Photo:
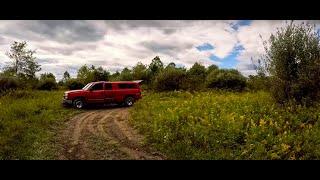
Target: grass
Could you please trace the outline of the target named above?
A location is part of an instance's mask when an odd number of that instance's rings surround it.
[[[54,137],[56,136],[57,130],[67,118],[78,112],[72,109],[68,109],[61,106],[61,102],[63,94],[63,91],[18,91],[12,92],[0,97],[0,159],[55,159],[55,146]]]
[[[137,128],[146,136],[147,142],[166,155],[171,159],[320,159],[320,108],[319,104],[309,108],[291,105],[281,106],[277,105],[267,92],[258,92],[254,93],[248,92],[241,93],[223,92],[201,92],[193,94],[186,92],[169,92],[167,93],[151,93],[143,97],[143,99],[137,102],[131,111],[132,117],[131,122]]]

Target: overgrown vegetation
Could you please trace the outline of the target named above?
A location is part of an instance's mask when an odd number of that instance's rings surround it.
[[[147,142],[173,159],[320,159],[320,122],[319,124],[320,113],[319,104],[309,108],[299,105],[291,105],[281,106],[274,102],[269,93],[263,92],[244,92],[240,93],[220,91],[201,92],[193,93],[175,91],[177,92],[158,93],[148,94],[141,100],[136,103],[132,110],[132,124],[138,128],[147,138]]]
[[[272,93],[275,99],[280,103],[284,103],[290,101],[294,101],[301,104],[309,105],[316,100],[319,99],[320,91],[320,37],[314,26],[306,24],[301,24],[297,25],[292,22],[284,28],[280,28],[275,34],[272,34],[269,40],[265,42],[265,47],[266,53],[262,60],[262,70],[270,75],[272,81],[271,86]]]
[[[20,91],[13,91],[9,92],[5,95],[0,97],[0,159],[54,159],[55,155],[56,145],[53,139],[57,132],[57,128],[69,117],[78,112],[74,110],[63,108],[61,105],[61,98],[63,95],[63,91]]]
[[[101,67],[82,65],[74,78],[66,70],[58,84],[56,77],[51,73],[44,73],[37,78],[35,74],[41,69],[35,58],[35,51],[28,50],[26,42],[14,42],[7,54],[12,61],[10,65],[4,68],[0,75],[0,159],[43,159],[52,158],[54,149],[51,142],[55,132],[52,128],[56,127],[65,119],[64,115],[72,115],[75,111],[62,108],[60,104],[63,91],[52,91],[60,88],[73,89],[80,89],[88,83],[94,81],[110,81],[143,80],[142,88],[149,90],[141,100],[136,103],[132,110],[132,122],[147,138],[148,142],[173,159],[320,159],[320,131],[319,124],[320,112],[319,108],[320,84],[320,37],[313,26],[303,24],[297,25],[290,23],[286,28],[281,28],[266,41],[264,42],[266,53],[259,61],[258,74],[245,77],[238,71],[234,69],[220,69],[215,65],[206,67],[199,63],[195,63],[191,68],[177,67],[175,63],[164,64],[157,55],[149,65],[140,62],[132,67],[127,67],[114,73],[109,72]]]

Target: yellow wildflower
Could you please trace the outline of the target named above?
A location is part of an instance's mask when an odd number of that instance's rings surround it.
[[[281,147],[283,151],[287,151],[290,147],[291,146],[283,143],[282,142]]]
[[[260,121],[260,126],[264,126],[266,123],[262,118]]]

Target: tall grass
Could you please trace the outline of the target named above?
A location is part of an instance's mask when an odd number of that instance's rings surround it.
[[[186,92],[171,92],[167,93],[150,93],[141,100],[137,102],[131,111],[132,117],[131,122],[135,126],[147,137],[147,141],[170,158],[175,159],[320,159],[320,128],[319,124],[320,112],[319,105],[308,108],[301,106],[288,105],[282,106],[276,105],[268,93],[264,92],[259,92],[255,93],[249,92],[238,93],[226,92],[202,92],[193,94]]]
[[[54,144],[53,139],[56,134],[56,128],[67,118],[77,112],[70,109],[63,108],[60,103],[63,95],[63,91],[14,91],[8,93],[0,98],[0,159],[50,159],[54,158]]]

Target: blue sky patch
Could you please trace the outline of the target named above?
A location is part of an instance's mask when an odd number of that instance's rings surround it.
[[[240,52],[240,51],[244,50],[243,46],[241,45],[237,45],[239,46],[234,47],[233,52],[232,50],[231,54],[224,58],[220,58],[214,55],[212,55],[211,54],[210,59],[213,60],[221,62],[222,63],[218,65],[220,69],[221,68],[227,68],[225,69],[235,68],[238,62],[236,59]]]
[[[214,45],[213,47],[212,45],[208,43],[205,43],[201,45],[196,47],[199,51],[205,51],[214,49]]]
[[[239,21],[232,25],[231,27],[237,31],[238,30],[240,26],[249,26],[250,25],[252,21],[250,20],[239,20]]]

